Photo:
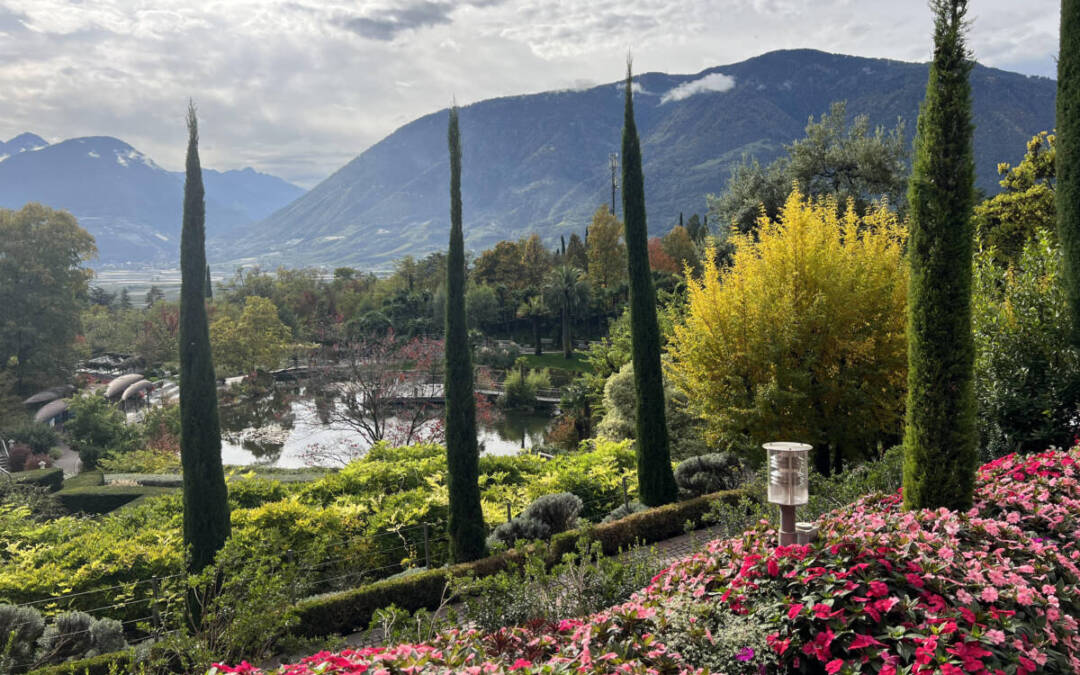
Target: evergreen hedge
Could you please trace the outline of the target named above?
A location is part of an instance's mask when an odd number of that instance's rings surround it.
[[[394,579],[390,579],[348,590],[309,598],[297,604],[299,620],[295,633],[308,637],[350,632],[367,627],[375,612],[392,604],[411,612],[424,608],[433,610],[439,606],[449,577],[471,575],[479,577],[490,576],[525,558],[520,551],[511,550],[501,554],[443,568],[425,571]],[[618,520],[568,531],[554,535],[547,547],[548,565],[554,565],[564,554],[576,551],[578,539],[583,536],[599,542],[605,555],[614,555],[637,544],[649,544],[683,534],[688,523],[693,527],[701,526],[713,503],[719,501],[736,505],[747,494],[743,489],[716,493],[639,512]]]
[[[59,467],[49,467],[51,468],[37,469],[13,473],[12,478],[14,482],[21,484],[48,488],[50,492],[55,492],[61,489],[64,481],[63,470]]]
[[[925,99],[918,120],[914,163],[908,193],[910,208],[908,316],[908,394],[905,436],[904,503],[910,509],[945,507],[963,511],[971,506],[977,458],[974,385],[974,342],[971,317],[974,182],[973,135],[969,73],[973,65],[964,42],[966,0],[932,0],[935,15],[934,50]]]

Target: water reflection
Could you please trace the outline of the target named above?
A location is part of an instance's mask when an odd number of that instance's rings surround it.
[[[335,403],[333,397],[325,394],[320,395],[301,387],[278,385],[267,394],[253,399],[241,399],[233,403],[223,403],[220,407],[223,462],[228,465],[255,465],[295,468],[311,465],[310,450],[312,446],[345,448],[347,453],[362,454],[367,447],[355,431],[330,423],[330,409]],[[551,420],[551,411],[505,413],[491,426],[481,425],[478,439],[483,454],[510,455],[542,443],[545,430]],[[337,464],[329,459],[317,463],[333,466]]]

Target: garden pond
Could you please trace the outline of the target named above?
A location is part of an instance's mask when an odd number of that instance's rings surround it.
[[[225,465],[301,468],[307,466],[341,466],[351,458],[362,456],[369,446],[356,431],[340,423],[329,421],[320,407],[326,405],[302,387],[289,387],[278,384],[267,396],[220,405],[220,420],[222,432],[222,460]],[[538,409],[534,411],[509,411],[499,414],[493,422],[480,424],[478,437],[482,454],[499,455],[512,455],[541,444],[546,430],[552,418],[553,410]]]

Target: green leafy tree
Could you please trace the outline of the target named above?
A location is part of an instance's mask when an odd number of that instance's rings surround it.
[[[672,471],[665,411],[664,387],[660,362],[660,338],[656,312],[656,297],[649,266],[647,243],[648,239],[641,152],[634,118],[631,67],[628,61],[625,96],[625,112],[621,154],[622,160],[623,207],[630,288],[630,306],[634,377],[637,396],[636,412],[638,485],[640,501],[650,507],[674,501],[677,497],[677,489]]]
[[[451,224],[447,263],[446,338],[445,398],[447,467],[448,473],[450,548],[454,560],[461,562],[480,558],[486,553],[485,528],[478,483],[479,473],[474,378],[468,334],[465,300],[465,262],[462,223],[461,180],[461,148],[457,109],[455,105],[449,112],[448,140],[450,161],[450,208]]]
[[[492,287],[482,284],[472,284],[468,289],[466,296],[466,311],[468,324],[471,328],[482,330],[497,323],[500,315],[500,305],[496,292]]]
[[[572,233],[568,241],[564,258],[565,263],[584,271],[588,271],[588,255],[585,245],[577,233]]]
[[[210,325],[210,339],[214,363],[226,374],[249,373],[259,370],[268,371],[277,367],[288,354],[292,345],[292,334],[288,327],[279,320],[277,307],[268,299],[256,296],[249,296],[239,317],[234,318],[224,313]]]
[[[687,229],[681,226],[677,226],[661,239],[662,249],[675,263],[680,274],[688,265],[691,270],[696,272],[700,266],[697,249]]]
[[[541,294],[537,293],[532,295],[519,306],[516,313],[517,317],[526,319],[530,321],[532,327],[534,340],[534,353],[538,356],[542,355],[542,348],[540,328],[541,322],[548,314],[548,309]]]
[[[69,375],[74,365],[73,345],[79,330],[79,315],[86,297],[91,272],[83,267],[84,262],[97,254],[94,240],[76,221],[70,213],[31,203],[17,211],[0,209],[0,350],[0,367],[11,370],[14,376],[16,392],[24,396],[37,387],[53,384]]]
[[[127,310],[132,308],[132,305],[129,292],[127,287],[123,287],[120,293],[119,300],[119,308],[123,310]]]
[[[587,304],[590,291],[588,283],[581,271],[568,265],[560,265],[550,271],[544,285],[545,303],[561,316],[561,339],[564,357],[569,360],[573,354],[571,327],[575,312]]]
[[[725,191],[720,196],[708,195],[709,212],[719,223],[721,239],[733,224],[741,233],[752,232],[761,213],[774,220],[785,203],[794,183],[798,183],[803,194],[814,197],[830,195],[836,197],[839,208],[845,208],[848,199],[854,200],[857,212],[863,212],[872,201],[884,199],[897,206],[902,205],[906,183],[907,145],[904,140],[902,120],[890,132],[880,127],[871,131],[867,115],[857,116],[848,126],[846,102],[836,102],[816,122],[812,116],[806,127],[806,136],[785,147],[786,155],[763,168],[756,160],[745,160],[733,169]]]
[[[161,288],[153,284],[148,290],[145,297],[145,307],[149,308],[159,301],[163,300],[165,296]]]
[[[124,414],[115,406],[102,396],[90,394],[73,398],[69,405],[72,416],[65,424],[65,430],[70,440],[71,447],[78,452],[84,470],[93,470],[101,458],[107,455],[118,455],[134,450],[138,440],[136,432],[127,426]]]
[[[993,249],[995,261],[1005,266],[1015,264],[1026,243],[1040,230],[1053,231],[1056,218],[1055,195],[1056,161],[1056,137],[1044,131],[1033,137],[1027,144],[1026,155],[1015,168],[1007,163],[998,164],[998,171],[1003,177],[1000,183],[1004,191],[975,206],[975,227],[981,247],[986,250]]]
[[[587,250],[589,281],[594,288],[602,289],[616,288],[627,280],[627,248],[623,240],[623,225],[611,212],[607,206],[600,206],[594,214],[592,222],[588,229]]]
[[[1078,430],[1077,413],[1080,408],[1080,351],[1070,343],[1069,308],[1061,279],[1063,262],[1060,247],[1049,229],[1036,230],[1019,252],[1013,265],[1006,268],[997,263],[993,250],[986,249],[976,255],[974,273],[973,317],[976,352],[975,384],[980,445],[988,459],[1014,452],[1038,452],[1050,446],[1068,447]]]
[[[1057,170],[1058,188],[1056,197],[1058,228],[1064,259],[1063,279],[1070,307],[1074,343],[1080,346],[1080,165],[1080,72],[1080,0],[1061,0],[1060,45],[1058,60],[1057,123]]]
[[[933,0],[932,6],[935,16],[934,49],[926,95],[918,121],[914,164],[908,194],[910,213],[908,330],[909,352],[907,415],[905,432],[904,503],[909,509],[945,507],[962,510],[971,506],[977,457],[974,385],[974,343],[971,319],[974,177],[970,74],[972,63],[964,41],[967,0]]]
[[[194,104],[189,104],[187,117],[188,139],[181,239],[181,293],[179,323],[180,396],[181,418],[181,457],[183,469],[183,538],[187,553],[187,567],[190,572],[197,573],[210,564],[230,534],[230,520],[225,481],[221,458],[221,442],[215,380],[205,302],[205,211],[204,192],[198,150],[198,128]],[[199,604],[192,599],[188,608],[197,625],[201,619]]]

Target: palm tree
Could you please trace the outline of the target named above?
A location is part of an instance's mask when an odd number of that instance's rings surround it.
[[[590,288],[581,271],[571,266],[563,264],[552,269],[547,276],[544,287],[545,296],[549,306],[561,312],[562,328],[562,342],[564,357],[569,360],[572,356],[572,347],[570,331],[570,324],[573,313],[588,302]]]
[[[531,320],[533,331],[535,350],[535,354],[539,357],[542,353],[542,346],[540,336],[540,322],[548,313],[548,309],[544,302],[543,296],[538,293],[531,296],[524,302],[519,307],[516,312],[517,318],[526,318]]]

